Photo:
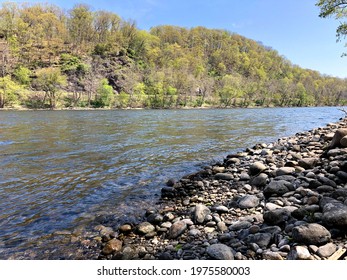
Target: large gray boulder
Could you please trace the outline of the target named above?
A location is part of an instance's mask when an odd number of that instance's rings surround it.
[[[299,243],[303,243],[309,245],[323,245],[329,242],[331,238],[331,235],[329,231],[323,226],[319,224],[311,223],[313,224],[306,224],[294,227],[292,231],[292,236],[294,241]]]
[[[343,227],[343,228],[347,227],[347,205],[346,205],[339,201],[331,198],[322,198],[320,202],[320,206],[322,210],[323,215],[322,218],[322,222],[326,225],[330,227]]]
[[[342,143],[344,144],[347,142],[343,140],[341,144],[341,140],[346,136],[347,136],[347,129],[345,129],[341,128],[336,131],[332,140],[329,146],[329,149],[332,149],[336,147],[347,147],[342,145]]]

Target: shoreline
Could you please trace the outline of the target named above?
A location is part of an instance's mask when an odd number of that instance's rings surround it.
[[[332,106],[324,105],[317,106],[305,106],[301,107],[295,106],[287,106],[283,107],[277,106],[258,106],[236,107],[232,106],[228,107],[215,106],[193,107],[183,107],[161,108],[147,108],[143,107],[133,108],[127,107],[129,108],[102,108],[82,107],[60,108],[56,108],[52,109],[48,108],[39,108],[33,109],[24,107],[12,108],[0,108],[0,111],[9,112],[33,111],[113,111],[120,110],[118,111],[147,110],[205,110],[218,109],[222,110],[243,109],[263,109],[270,108],[268,109],[279,108],[310,108],[331,107],[342,108],[346,106],[342,105],[336,105]],[[347,112],[343,109],[339,109],[345,113]]]
[[[93,228],[98,234],[91,240],[85,240],[81,243],[82,247],[93,249],[98,259],[164,259],[169,260],[210,259],[263,260],[302,259],[318,260],[346,258],[347,240],[347,163],[344,159],[347,149],[339,147],[328,150],[325,157],[325,148],[331,141],[337,128],[347,128],[347,119],[343,119],[338,122],[288,137],[280,138],[277,142],[266,144],[258,144],[239,153],[225,157],[223,161],[212,166],[208,166],[196,173],[185,176],[177,181],[171,179],[161,191],[161,197],[153,208],[146,210],[141,221],[137,224],[124,224],[117,228],[107,227],[101,224]]]

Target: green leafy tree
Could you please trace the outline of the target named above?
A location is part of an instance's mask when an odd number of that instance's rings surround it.
[[[13,81],[11,80],[10,76],[7,76],[0,78],[0,108],[4,108],[6,106],[10,106],[14,105],[18,100],[22,89],[23,90],[20,86]]]
[[[44,108],[46,100],[48,99],[50,109],[54,109],[56,106],[58,95],[60,89],[67,84],[67,80],[65,75],[61,74],[61,72],[59,68],[45,68],[38,70],[36,73],[37,78],[36,79],[35,84],[38,89],[43,91],[45,94],[45,96],[42,102],[42,105]]]
[[[69,14],[68,25],[69,33],[74,49],[73,51],[78,54],[89,50],[91,46],[89,45],[92,41],[93,35],[94,34],[93,29],[93,14],[91,11],[89,6],[82,4],[78,4],[71,10]]]
[[[114,92],[112,86],[110,86],[107,79],[102,79],[100,83],[100,85],[97,91],[98,94],[94,103],[96,107],[112,107],[112,106],[114,102]]]
[[[30,82],[31,82],[31,78],[32,72],[31,70],[23,66],[19,66],[13,73],[17,81],[21,84],[25,86],[29,86]]]
[[[242,96],[241,84],[241,80],[240,76],[235,76],[227,75],[222,78],[220,87],[219,92],[220,102],[222,106],[228,107],[236,103],[236,98],[238,98]]]
[[[338,20],[340,21],[340,25],[338,27],[336,31],[337,40],[340,41],[346,37],[347,35],[347,22],[341,20],[347,16],[347,1],[343,0],[320,0],[315,4],[320,8],[320,12],[319,16],[323,18],[333,17]]]

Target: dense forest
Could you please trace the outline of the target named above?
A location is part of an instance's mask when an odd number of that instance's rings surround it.
[[[347,80],[320,74],[316,71],[302,68],[293,64],[275,50],[262,44],[226,30],[219,30],[197,27],[189,29],[175,26],[157,26],[148,31],[138,29],[133,21],[126,21],[116,14],[106,11],[92,11],[90,7],[80,4],[68,11],[50,4],[18,4],[9,2],[2,4],[0,11],[0,108],[65,108],[80,107],[103,108],[162,108],[199,107],[295,106],[341,105],[347,102]]]

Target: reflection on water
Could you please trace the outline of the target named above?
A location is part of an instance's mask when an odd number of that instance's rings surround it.
[[[228,153],[262,142],[269,142],[281,137],[336,121],[343,115],[335,108],[284,108],[278,109],[197,110],[86,111],[54,111],[0,112],[0,238],[0,258],[6,258],[8,253],[32,247],[41,250],[44,243],[38,241],[42,237],[60,230],[73,229],[81,225],[90,223],[96,213],[105,212],[116,216],[120,219],[142,214],[141,208],[151,203],[167,179],[172,177],[176,178],[196,170],[203,164],[220,159]]]

